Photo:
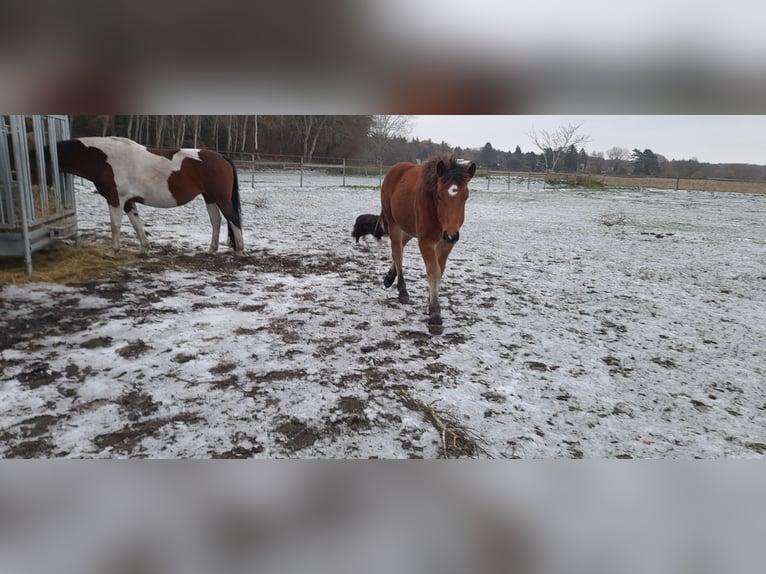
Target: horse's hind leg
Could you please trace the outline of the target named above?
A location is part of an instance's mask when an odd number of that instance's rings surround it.
[[[242,254],[244,251],[244,242],[241,228],[234,224],[231,220],[235,219],[235,214],[232,207],[224,202],[208,203],[208,210],[211,215],[211,222],[216,230],[219,230],[221,220],[219,215],[223,214],[228,226],[230,239],[230,243],[233,242],[233,246],[236,254]],[[216,208],[216,204],[218,208],[216,211],[219,223],[213,223],[213,218],[212,213]],[[219,231],[215,233],[215,246],[217,250],[218,245]],[[212,242],[211,244],[211,252],[214,251]]]
[[[407,243],[412,237],[404,233],[400,228],[391,232],[391,243],[393,263],[384,280],[384,285],[388,287],[393,284],[394,278],[397,278],[398,299],[402,303],[409,303],[409,298],[403,273],[403,249]]]
[[[146,255],[149,248],[149,242],[146,235],[136,207],[135,201],[128,206],[126,206],[126,212],[131,223],[138,237],[140,244],[140,248],[139,255],[142,256]]]
[[[229,221],[227,223],[232,233],[234,238],[234,242],[235,254],[242,254],[244,251],[244,243],[241,229]]]
[[[221,225],[221,213],[216,203],[206,203],[206,205],[210,220],[212,229],[212,235],[209,250],[210,253],[214,253],[218,250]]]

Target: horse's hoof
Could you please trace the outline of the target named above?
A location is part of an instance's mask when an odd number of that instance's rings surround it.
[[[437,335],[442,334],[443,330],[443,324],[442,319],[440,314],[435,314],[430,317],[428,321],[428,329],[430,334]]]
[[[392,286],[394,282],[396,276],[392,277],[386,276],[384,277],[384,281],[383,283],[385,288],[388,288]]]
[[[105,252],[104,251],[103,257],[106,258],[110,259],[114,259],[116,254],[113,250],[109,250]]]
[[[441,335],[443,332],[443,326],[441,323],[437,324],[428,322],[428,330],[431,335]]]
[[[408,294],[400,294],[398,297],[398,299],[399,303],[406,304],[410,303],[409,302],[409,298]]]

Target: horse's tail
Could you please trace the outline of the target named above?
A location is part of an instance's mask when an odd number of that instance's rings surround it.
[[[379,228],[382,232],[381,237],[387,235],[388,235],[388,229],[383,210],[381,213],[376,222],[375,230],[376,232]]]
[[[234,225],[240,229],[242,229],[241,220],[241,207],[239,191],[237,170],[232,161],[227,156],[222,156],[231,166],[233,174],[233,182],[231,198],[231,202],[233,210],[233,216],[229,223]],[[234,235],[231,225],[227,225],[228,233],[228,242],[230,247],[236,247]]]

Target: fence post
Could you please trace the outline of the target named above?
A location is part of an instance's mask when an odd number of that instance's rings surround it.
[[[487,191],[489,191],[490,187],[491,169],[492,168],[488,168],[487,173]]]
[[[251,171],[251,187],[255,188],[254,187],[254,182],[255,162],[255,154],[251,154],[251,166],[252,164]]]
[[[304,165],[304,160],[303,156],[301,156],[300,165],[300,186],[302,189],[303,185]]]
[[[383,173],[382,166],[382,159],[379,159],[379,187],[382,186],[382,182],[383,176],[382,171]]]
[[[346,158],[343,158],[343,168],[342,166],[343,181],[342,186],[345,187],[346,185]]]
[[[511,182],[511,175],[510,170],[507,175],[507,191],[510,192]]]

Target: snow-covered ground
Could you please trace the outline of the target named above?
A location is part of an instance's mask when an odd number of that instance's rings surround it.
[[[240,171],[246,256],[206,255],[211,230],[201,198],[176,210],[140,209],[153,245],[152,255],[102,281],[72,286],[37,284],[1,287],[0,390],[0,454],[7,457],[222,457],[435,458],[445,451],[481,457],[689,458],[762,457],[766,452],[766,228],[766,196],[647,189],[600,191],[547,189],[521,182],[474,180],[461,238],[450,257],[441,290],[445,334],[429,337],[426,327],[426,285],[422,260],[413,241],[404,254],[411,304],[398,304],[395,289],[384,290],[381,281],[389,265],[389,243],[366,237],[357,245],[349,234],[357,214],[379,212],[378,177],[348,179],[344,189],[338,175],[307,174],[300,189],[296,173]],[[107,206],[87,182],[78,184],[78,220],[83,237],[109,243]],[[126,219],[123,223],[123,248],[136,251],[135,234]],[[440,432],[445,421],[456,434]]]

